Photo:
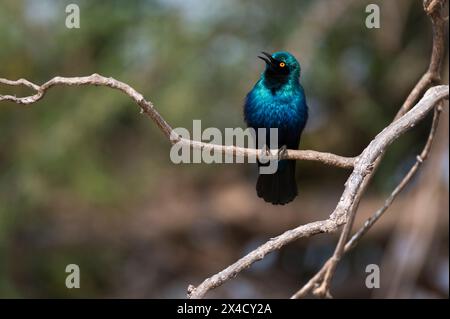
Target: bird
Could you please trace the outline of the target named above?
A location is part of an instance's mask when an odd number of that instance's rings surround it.
[[[256,84],[246,96],[244,106],[244,119],[248,127],[257,131],[260,127],[266,129],[266,141],[270,141],[270,129],[276,128],[278,132],[277,146],[280,154],[288,149],[298,149],[301,136],[308,119],[308,108],[303,87],[300,83],[301,65],[290,52],[280,51],[272,54],[262,52],[263,56],[257,56],[265,62],[265,68]],[[276,172],[272,174],[262,174],[260,169],[256,185],[257,195],[265,201],[274,205],[283,205],[293,201],[298,194],[295,172],[296,160],[279,160]],[[264,147],[272,149],[273,145],[269,142]],[[258,167],[265,165],[258,160]],[[259,146],[257,140],[255,145]]]

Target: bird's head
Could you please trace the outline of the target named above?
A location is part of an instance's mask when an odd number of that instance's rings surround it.
[[[274,80],[278,80],[281,82],[286,82],[290,79],[294,79],[298,80],[300,73],[300,65],[296,58],[291,54],[287,52],[282,51],[271,54],[262,51],[263,56],[257,56],[261,59],[266,62],[266,68],[264,72],[264,76],[269,79]]]

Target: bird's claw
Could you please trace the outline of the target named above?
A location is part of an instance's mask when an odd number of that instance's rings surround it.
[[[287,147],[288,146],[284,145],[282,147],[278,149],[278,158],[281,159],[287,156],[288,152],[287,151]]]
[[[260,157],[264,158],[268,158],[272,156],[271,150],[269,149],[267,145],[264,145],[260,150]],[[287,156],[288,152],[287,151],[287,147],[288,146],[284,145],[282,147],[278,149],[277,153],[278,159],[281,159]]]
[[[270,150],[266,144],[260,149],[260,156],[263,157],[269,157],[271,154]]]
[[[264,145],[260,150],[259,155],[259,159],[260,163],[264,163],[264,164],[270,161],[271,156],[271,152],[267,145]]]

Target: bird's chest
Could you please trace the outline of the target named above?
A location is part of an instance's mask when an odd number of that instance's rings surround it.
[[[306,106],[303,108],[304,101],[300,95],[290,92],[281,92],[273,93],[269,90],[261,90],[255,92],[249,96],[246,104],[245,115],[247,123],[250,127],[281,128],[298,128],[302,126],[306,120]]]

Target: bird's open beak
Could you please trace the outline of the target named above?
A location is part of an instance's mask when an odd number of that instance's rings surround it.
[[[259,58],[266,62],[267,65],[272,65],[275,61],[275,60],[269,53],[262,51],[264,52],[260,52],[265,56],[258,56],[258,58]]]

